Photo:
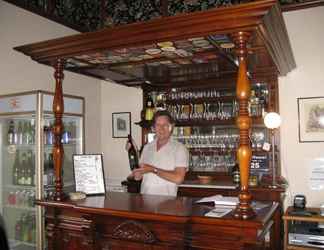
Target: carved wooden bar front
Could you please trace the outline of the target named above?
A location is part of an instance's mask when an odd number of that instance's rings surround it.
[[[207,217],[203,215],[215,207],[197,204],[193,198],[160,196],[121,193],[109,193],[104,197],[89,197],[84,200],[75,202],[40,201],[36,203],[46,208],[47,234],[50,250],[66,250],[82,249],[110,250],[129,249],[138,250],[147,249],[162,250],[171,249],[179,250],[183,249],[234,250],[250,250],[255,249],[264,250],[265,241],[264,236],[273,226],[273,220],[279,205],[268,201],[267,207],[257,211],[256,216],[250,220],[244,220],[235,218],[232,213],[228,214],[221,218]],[[274,240],[271,234],[270,241]],[[279,250],[274,248],[270,250]]]

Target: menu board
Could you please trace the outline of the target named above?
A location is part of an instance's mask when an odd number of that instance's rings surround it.
[[[252,172],[268,172],[269,170],[269,159],[268,154],[264,155],[253,155],[251,161],[250,168]]]
[[[77,192],[83,192],[88,195],[105,194],[105,186],[103,166],[102,155],[100,154],[84,154],[80,155],[73,155],[73,163],[75,182]]]

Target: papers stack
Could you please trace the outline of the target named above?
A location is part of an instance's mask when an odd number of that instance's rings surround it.
[[[214,209],[213,209],[209,212],[204,215],[210,217],[215,217],[219,218],[222,217],[227,214],[233,210],[231,207],[218,207]]]
[[[215,195],[214,196],[206,197],[203,198],[195,202],[198,203],[209,203],[213,202],[215,206],[235,206],[237,205],[239,201],[238,197],[229,196]]]

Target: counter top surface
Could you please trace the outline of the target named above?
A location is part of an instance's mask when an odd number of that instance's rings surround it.
[[[215,207],[208,204],[195,204],[196,198],[184,197],[177,197],[153,195],[146,195],[117,192],[109,192],[105,195],[99,196],[90,196],[83,200],[77,201],[66,200],[62,202],[41,200],[36,201],[36,204],[43,206],[71,209],[79,212],[118,216],[126,217],[136,219],[144,219],[167,221],[182,223],[189,221],[210,224],[231,224],[235,219],[231,213],[228,214],[221,218],[204,217],[205,214]],[[241,223],[242,227],[247,226],[255,226],[259,225],[260,227],[266,223],[278,205],[277,203],[269,203],[269,206],[257,211],[257,216],[250,220],[243,220]]]

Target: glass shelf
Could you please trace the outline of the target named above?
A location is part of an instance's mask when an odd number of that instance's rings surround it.
[[[26,211],[34,211],[36,210],[35,207],[22,206],[14,205],[6,205],[8,204],[4,205],[5,208],[12,209],[20,209]]]

